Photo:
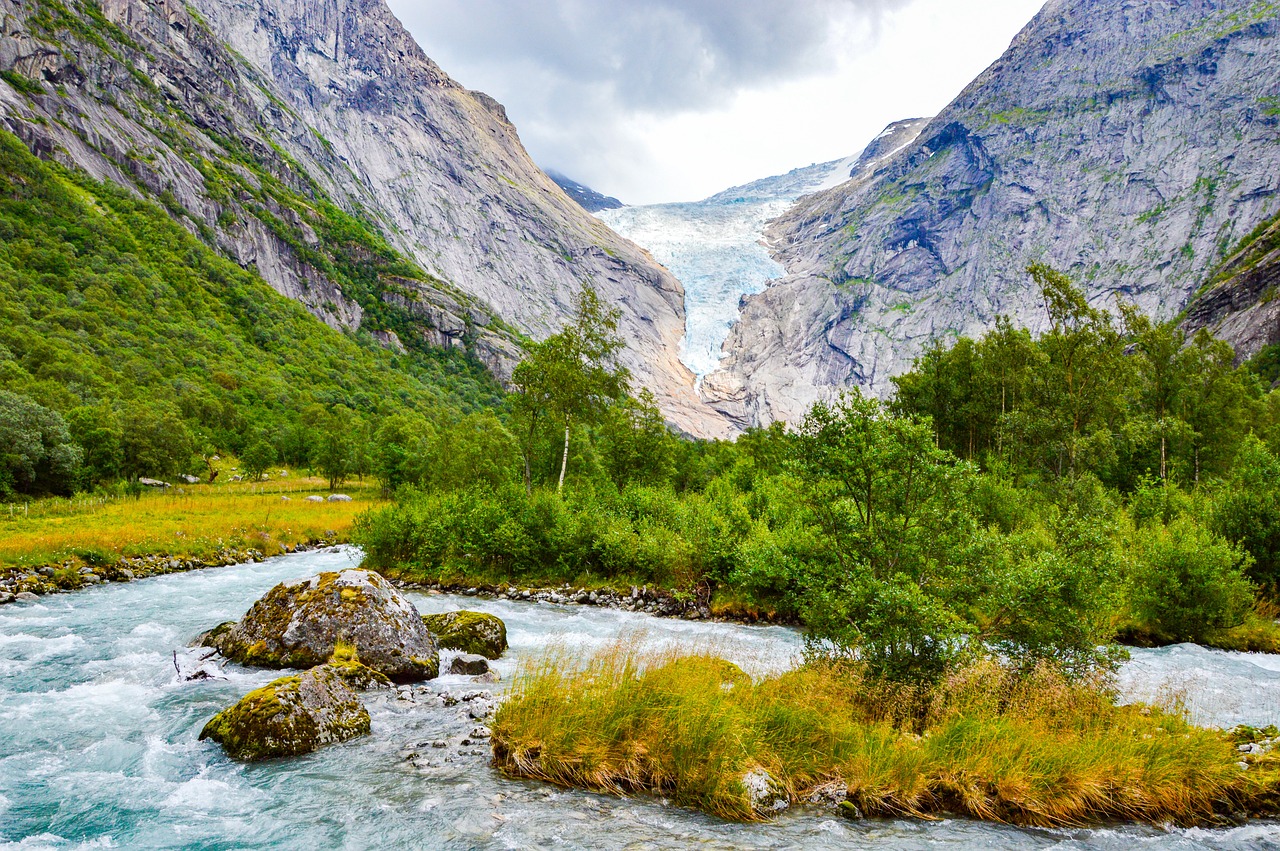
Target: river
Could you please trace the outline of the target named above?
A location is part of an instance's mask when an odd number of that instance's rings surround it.
[[[285,556],[258,563],[164,576],[0,607],[0,849],[124,848],[243,849],[819,849],[1280,849],[1280,826],[1272,821],[1216,830],[1115,826],[1096,829],[1027,830],[960,820],[870,820],[856,824],[816,810],[797,810],[770,824],[740,826],[646,798],[619,799],[502,778],[489,767],[486,743],[459,745],[476,722],[467,716],[468,701],[445,707],[435,693],[477,690],[463,677],[441,677],[403,699],[395,694],[369,697],[374,734],[300,758],[253,765],[238,764],[196,735],[210,716],[277,674],[226,666],[223,679],[187,682],[177,675],[174,653],[185,671],[197,662],[184,645],[202,629],[239,616],[274,583],[355,565],[358,551],[334,549]],[[521,660],[553,644],[585,654],[623,634],[640,634],[644,641],[713,649],[758,674],[788,664],[801,648],[791,629],[671,620],[607,609],[414,594],[414,602],[423,613],[468,607],[493,612],[506,620],[512,650],[495,666],[508,679]],[[1182,647],[1136,652],[1120,679],[1126,696],[1146,699],[1178,696],[1203,723],[1280,723],[1280,659]]]

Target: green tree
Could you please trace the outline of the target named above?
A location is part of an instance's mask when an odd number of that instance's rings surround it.
[[[526,490],[532,493],[532,463],[540,428],[547,425],[563,429],[564,438],[557,488],[562,490],[568,463],[571,427],[573,423],[586,424],[596,423],[607,409],[626,395],[629,379],[628,371],[614,361],[623,344],[616,334],[620,310],[606,310],[593,289],[584,286],[577,297],[574,320],[565,329],[530,347],[527,356],[514,370],[512,380],[517,392],[511,396],[512,416],[518,424]]]
[[[246,478],[253,481],[259,481],[264,473],[275,463],[277,456],[275,447],[265,434],[259,434],[240,454],[241,468]]]
[[[68,425],[73,439],[84,451],[83,467],[86,484],[91,485],[120,478],[123,474],[122,430],[117,415],[109,405],[78,406],[68,413]]]
[[[1233,464],[1231,476],[1214,496],[1210,520],[1213,531],[1247,551],[1253,560],[1247,574],[1275,596],[1280,589],[1280,462],[1256,436],[1249,435],[1242,441]]]
[[[606,415],[602,417],[598,430],[601,457],[605,468],[617,487],[621,489],[629,483],[657,484],[666,483],[674,477],[674,444],[678,439],[671,434],[652,394],[646,388],[637,398],[628,398],[610,407]]]
[[[974,566],[962,564],[973,532],[970,517],[959,508],[970,470],[950,453],[937,448],[930,424],[888,415],[879,402],[853,391],[832,407],[819,402],[807,415],[795,443],[797,468],[804,480],[804,498],[822,533],[811,540],[818,545],[801,556],[806,566],[805,617],[815,636],[856,652],[877,671],[896,678],[928,678],[940,675],[958,658],[974,649],[962,637],[975,631],[965,612],[965,573],[972,574]]]
[[[436,430],[426,419],[418,415],[405,413],[385,417],[378,427],[373,440],[373,470],[384,491],[390,492],[404,485],[420,482],[423,478],[422,463],[429,444],[434,440]]]
[[[520,455],[515,439],[493,412],[485,410],[462,417],[441,427],[430,445],[422,480],[441,490],[456,490],[470,487],[496,489],[512,481],[517,475]]]
[[[164,477],[180,471],[191,462],[193,450],[191,434],[185,423],[174,411],[139,402],[127,406],[121,416],[121,447],[124,473],[132,482],[143,476]]]
[[[330,492],[337,489],[354,471],[356,419],[350,409],[343,405],[337,405],[331,410],[323,413],[319,418],[317,440],[314,450],[313,462],[321,476],[327,479]]]
[[[1038,458],[1042,465],[1058,475],[1103,468],[1116,457],[1115,435],[1124,418],[1133,367],[1124,354],[1125,340],[1107,312],[1091,307],[1083,294],[1066,276],[1042,264],[1034,264],[1027,270],[1042,293],[1051,325],[1050,330],[1038,339],[1037,346],[1043,356],[1032,375],[1026,406],[1008,421],[1028,458]]]
[[[1207,530],[1189,517],[1177,517],[1169,526],[1150,524],[1136,531],[1129,590],[1129,603],[1135,620],[1164,640],[1202,642],[1214,631],[1237,626],[1243,622],[1254,598],[1253,588],[1244,573],[1253,561],[1244,550]]]
[[[27,494],[49,493],[68,494],[73,490],[82,458],[81,448],[73,442],[65,420],[57,413],[23,396],[0,390],[0,497],[9,497],[15,492]]]

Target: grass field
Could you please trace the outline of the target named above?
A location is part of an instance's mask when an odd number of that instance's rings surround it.
[[[727,819],[768,819],[776,802],[828,801],[850,814],[928,817],[948,814],[1030,825],[1077,825],[1117,820],[1210,825],[1242,813],[1274,815],[1280,795],[1280,758],[1271,754],[1243,757],[1229,733],[1193,727],[1175,712],[1140,706],[1116,706],[1105,687],[1069,682],[1047,669],[1019,677],[988,662],[960,672],[936,686],[909,686],[867,678],[858,668],[812,665],[755,682],[729,663],[709,656],[642,657],[623,643],[582,665],[566,656],[551,656],[525,668],[492,725],[496,763],[508,774],[611,793],[649,792]]]
[[[70,562],[101,564],[127,557],[161,554],[184,559],[205,559],[220,552],[255,549],[268,556],[281,552],[286,545],[293,546],[322,539],[332,541],[347,541],[355,516],[382,501],[373,483],[344,485],[339,491],[352,497],[352,502],[306,502],[306,495],[328,496],[327,482],[316,478],[293,477],[260,483],[199,484],[144,491],[140,496],[88,497],[52,499],[0,507],[0,571]]]

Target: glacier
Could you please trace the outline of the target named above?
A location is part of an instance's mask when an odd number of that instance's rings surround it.
[[[631,206],[599,211],[595,214],[616,232],[644,248],[685,286],[686,332],[680,351],[681,360],[700,379],[718,369],[730,327],[737,320],[742,297],[763,291],[769,282],[785,275],[785,268],[775,260],[763,237],[767,223],[788,211],[801,197],[839,185],[882,162],[916,137],[925,119],[912,119],[890,125],[864,152],[836,160],[815,164],[725,190],[700,201]]]

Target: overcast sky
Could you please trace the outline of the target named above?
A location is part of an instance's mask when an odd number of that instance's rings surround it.
[[[631,204],[699,199],[733,185],[856,153],[891,121],[936,113],[1003,51],[1044,0],[388,0],[431,58],[463,85],[489,93],[503,103],[535,161]]]

